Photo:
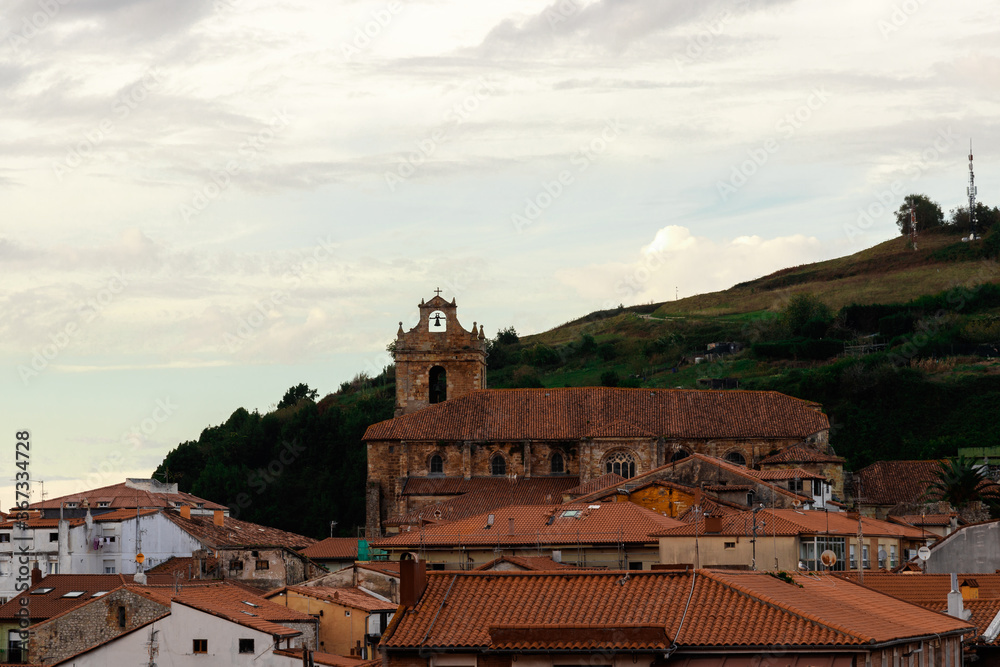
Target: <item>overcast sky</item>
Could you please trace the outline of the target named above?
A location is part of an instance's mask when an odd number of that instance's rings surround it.
[[[8,448],[0,505],[11,506],[15,431],[32,430],[31,473],[49,496],[150,473],[170,448],[225,420],[238,406],[265,411],[292,385],[304,381],[325,395],[359,372],[380,370],[400,320],[412,327],[418,302],[440,287],[467,327],[478,320],[490,335],[511,324],[522,334],[541,331],[608,305],[644,303],[721,289],[782,267],[853,253],[896,234],[892,212],[909,192],[923,192],[949,210],[965,198],[968,139],[974,139],[980,200],[1000,204],[1000,2],[984,0],[587,0],[483,2],[428,0],[306,2],[297,0],[0,0],[0,131],[0,356],[3,429]]]

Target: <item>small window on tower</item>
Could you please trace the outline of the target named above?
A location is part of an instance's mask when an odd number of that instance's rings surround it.
[[[430,460],[430,474],[439,474],[443,473],[443,457],[437,454],[433,454]]]
[[[433,366],[429,372],[429,402],[432,404],[443,402],[447,399],[447,381],[446,370],[440,366]]]

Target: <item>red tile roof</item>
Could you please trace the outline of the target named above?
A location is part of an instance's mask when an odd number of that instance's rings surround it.
[[[335,603],[343,606],[370,612],[391,610],[395,611],[399,605],[390,601],[381,600],[363,589],[352,587],[304,586],[289,586],[267,593],[264,597],[270,600],[276,597],[292,592],[302,595]]]
[[[184,519],[177,511],[163,511],[164,516],[201,542],[213,548],[252,546],[286,547],[293,550],[303,549],[316,543],[315,539],[277,529],[235,519],[225,516],[223,526],[215,526],[211,515],[192,515],[190,519]]]
[[[319,652],[311,652],[310,656],[314,664],[335,667],[379,667],[381,664],[381,660],[367,660]],[[276,655],[293,658],[301,662],[303,658],[303,649],[274,650],[273,652]]]
[[[696,573],[675,571],[625,572],[472,572],[429,574],[427,588],[416,606],[399,615],[382,640],[384,649],[473,648],[484,650],[587,651],[604,649],[662,651],[675,639],[679,646],[862,646],[901,639],[960,632],[970,627],[965,623],[825,575],[793,575],[794,585],[762,572],[700,571]]]
[[[400,573],[400,568],[399,561],[367,561],[363,562],[356,562],[355,566],[359,568],[375,571],[393,577],[399,577]]]
[[[288,622],[314,622],[314,618],[307,614],[272,602],[260,596],[256,596],[242,588],[221,583],[213,585],[188,589],[173,597],[173,601],[260,631],[273,635],[287,637],[298,636],[302,632],[280,624]]]
[[[804,470],[800,468],[795,468],[791,469],[751,470],[748,472],[759,479],[772,481],[773,480],[806,479],[827,480],[824,476]]]
[[[536,571],[541,571],[571,569],[577,569],[577,566],[567,564],[556,561],[548,557],[530,557],[508,556],[504,555],[474,568],[475,571],[481,571],[494,570],[504,563],[508,563],[516,567],[512,569]]]
[[[827,512],[819,510],[766,509],[758,512],[757,523],[767,522],[761,533],[768,535],[793,536],[795,535],[828,533],[835,535],[856,535],[858,531],[858,520],[843,512]],[[883,536],[920,540],[927,536],[925,532],[912,526],[861,517],[864,536]],[[748,510],[737,514],[730,514],[722,517],[722,532],[709,535],[748,535],[752,525],[752,511]],[[672,537],[681,536],[706,535],[704,518],[695,523],[686,523],[681,526],[657,532],[657,536]]]
[[[930,483],[937,478],[940,463],[935,460],[927,461],[878,461],[857,472],[860,482],[860,489],[855,486],[855,493],[861,504],[888,505],[924,502],[924,496]]]
[[[597,477],[565,491],[563,493],[573,498],[589,494],[606,489],[610,487],[614,487],[625,481],[625,478],[615,473],[608,473],[601,476]]]
[[[914,514],[910,514],[899,516],[890,516],[889,519],[898,520],[914,526],[949,526],[952,518],[956,518],[960,525],[964,523],[958,516],[956,512],[951,514],[928,514],[924,515]]]
[[[844,459],[831,454],[823,453],[802,444],[787,448],[760,461],[760,465],[795,463],[843,463]]]
[[[739,465],[728,462],[723,459],[702,454],[696,453],[681,460],[669,463],[627,480],[625,484],[621,485],[625,488],[637,488],[646,483],[653,480],[662,479],[669,481],[674,469],[700,462],[717,468],[744,479],[751,485],[762,485],[777,494],[804,502],[812,502],[812,498],[791,492],[787,489],[756,476],[758,472]],[[605,497],[610,492],[614,491],[619,485],[615,484],[606,488],[588,494],[575,499],[576,502],[584,502]],[[754,486],[745,486],[729,484],[725,485],[718,485],[706,484],[705,489],[717,491],[751,490]]]
[[[403,495],[442,495],[461,494],[455,498],[425,506],[402,515],[391,516],[385,525],[416,525],[422,520],[447,522],[465,518],[511,505],[546,505],[559,504],[566,489],[576,485],[579,478],[556,476],[550,477],[479,477],[469,479],[453,478],[408,478],[404,486]]]
[[[178,502],[194,507],[201,505],[204,510],[226,510],[227,507],[187,493],[174,493],[154,492],[128,487],[125,482],[113,485],[41,501],[29,506],[33,509],[41,509],[58,510],[62,503],[74,502],[81,506],[85,498],[89,503],[92,512],[98,511],[98,502],[109,502],[108,509],[130,508],[134,510],[137,506],[146,508],[157,507],[173,507]]]
[[[920,605],[929,605],[947,602],[947,596],[951,589],[950,574],[902,574],[866,571],[864,575],[864,585],[875,590]],[[979,598],[1000,598],[1000,574],[987,574],[977,573],[972,575],[959,573],[958,578],[960,584],[967,579],[974,578],[979,585]],[[846,572],[838,575],[855,582],[859,582],[858,572]]]
[[[301,551],[302,554],[314,560],[348,560],[353,561],[357,559],[358,551],[358,538],[336,538],[330,537],[309,546]]]
[[[555,389],[495,389],[479,390],[369,427],[363,439],[367,441],[405,440],[460,440],[483,441],[550,440],[578,440],[589,437],[752,438],[804,438],[829,429],[829,421],[816,404],[775,392],[732,390],[627,389],[602,387]]]
[[[422,545],[486,545],[559,544],[655,543],[649,533],[684,524],[631,503],[625,502],[595,504],[575,503],[553,506],[512,506],[500,508],[493,512],[493,525],[487,528],[489,514],[482,514],[445,524],[429,526],[421,530],[412,530],[374,542],[374,546],[381,548],[418,548]]]

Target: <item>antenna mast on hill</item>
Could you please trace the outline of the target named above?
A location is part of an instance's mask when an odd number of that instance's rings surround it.
[[[970,138],[969,167],[969,184],[967,191],[969,202],[970,232],[969,241],[976,241],[976,231],[975,206],[977,190],[974,179],[972,143]]]
[[[911,207],[910,212],[910,225],[911,243],[915,252],[917,249],[917,224],[915,212],[915,207]]]

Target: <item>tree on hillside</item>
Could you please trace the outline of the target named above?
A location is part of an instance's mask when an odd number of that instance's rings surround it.
[[[519,340],[518,334],[513,326],[511,326],[499,330],[495,339],[498,344],[509,345],[517,344]]]
[[[995,503],[999,500],[997,487],[986,475],[982,468],[978,467],[971,461],[961,456],[940,462],[936,479],[932,480],[925,493],[925,499],[947,501],[957,509],[962,509],[974,502],[980,502],[986,505]]]
[[[281,400],[277,405],[278,410],[279,409],[296,405],[301,399],[306,398],[310,400],[315,400],[318,394],[318,390],[310,389],[306,383],[301,383],[288,389]]]
[[[903,236],[908,236],[910,232],[910,209],[915,209],[918,232],[932,228],[941,227],[944,223],[944,215],[939,205],[923,194],[910,194],[905,197],[903,203],[895,214],[897,224]]]
[[[1000,208],[995,207],[991,208],[981,202],[977,202],[975,207],[976,213],[976,227],[977,235],[984,234],[997,223],[1000,222]],[[958,230],[965,232],[970,230],[968,206],[950,209],[948,224]]]
[[[810,293],[802,293],[794,295],[782,310],[779,317],[782,323],[793,336],[804,336],[820,338],[829,326],[833,319],[833,314],[829,307],[816,296]]]

